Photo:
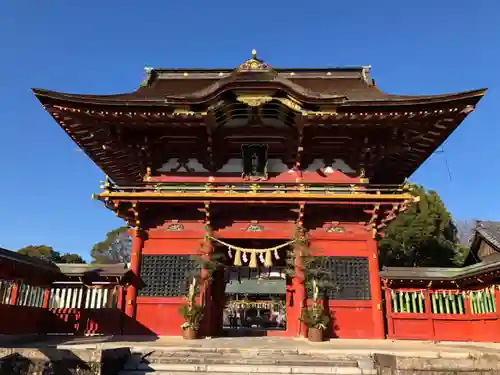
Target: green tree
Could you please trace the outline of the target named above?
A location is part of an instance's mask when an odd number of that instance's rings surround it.
[[[131,239],[128,233],[128,227],[122,226],[107,233],[104,240],[95,244],[91,250],[92,263],[110,264],[117,263],[126,263],[130,262],[131,243]]]
[[[420,198],[418,202],[412,204],[408,210],[398,215],[385,229],[379,243],[381,265],[389,266],[438,267],[451,267],[461,265],[464,249],[458,244],[457,229],[453,223],[451,215],[447,210],[443,202],[435,191],[426,191],[422,186],[416,186],[413,191]]]
[[[57,262],[58,263],[64,263],[79,264],[83,264],[87,263],[85,261],[80,255],[71,253],[64,253],[66,254],[62,254]]]
[[[29,245],[18,250],[17,252],[20,254],[39,258],[56,263],[77,263],[84,264],[85,262],[80,255],[71,253],[62,254],[56,251],[52,247],[45,245]]]

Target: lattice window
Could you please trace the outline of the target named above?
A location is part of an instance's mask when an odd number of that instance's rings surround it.
[[[368,261],[367,257],[330,256],[332,257],[316,257],[314,262],[317,267],[321,267],[328,276],[330,283],[337,286],[328,288],[327,293],[328,300],[370,300],[371,298]],[[308,289],[308,297],[312,298],[312,291]]]
[[[145,285],[139,290],[139,296],[164,297],[180,297],[186,295],[191,281],[191,276],[199,272],[201,267],[192,259],[190,255],[146,255],[142,257],[140,275],[142,281]]]

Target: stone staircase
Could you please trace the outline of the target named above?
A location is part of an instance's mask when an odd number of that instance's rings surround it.
[[[165,349],[157,350],[137,349],[131,348],[131,356],[124,369],[119,374],[124,375],[144,375],[148,374],[165,375],[186,375],[198,373],[227,375],[250,374],[265,374],[269,375],[288,374],[300,374],[304,375],[321,374],[355,375],[368,374],[376,374],[373,359],[369,356],[353,356],[329,354],[300,354],[296,351],[289,351],[269,349],[248,350],[226,349],[207,349],[193,348],[189,350],[171,350]]]

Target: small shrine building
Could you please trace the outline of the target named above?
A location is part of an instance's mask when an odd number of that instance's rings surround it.
[[[394,339],[416,339],[440,341],[483,341],[500,342],[500,222],[478,221],[473,231],[468,255],[463,268],[385,267],[380,273],[384,291],[387,331],[387,337]]]

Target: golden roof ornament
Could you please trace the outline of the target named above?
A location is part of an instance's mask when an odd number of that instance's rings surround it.
[[[265,62],[257,57],[257,52],[254,48],[252,51],[252,57],[240,65],[237,69],[239,71],[256,71],[269,70],[270,66],[264,63]]]

